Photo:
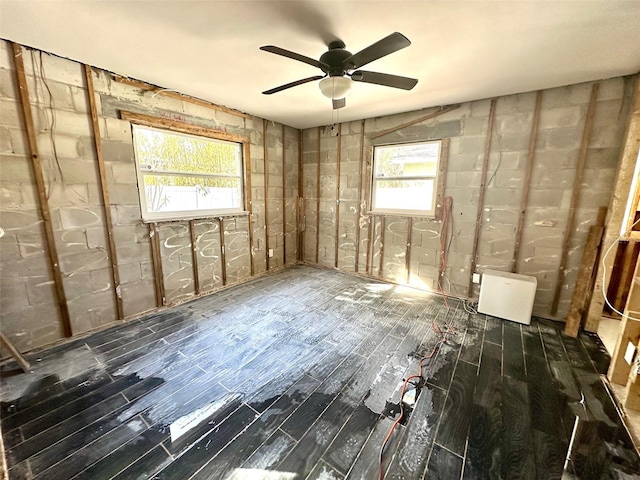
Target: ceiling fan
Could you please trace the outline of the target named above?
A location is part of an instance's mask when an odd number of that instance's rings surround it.
[[[407,90],[411,90],[417,83],[417,79],[383,73],[359,70],[364,65],[409,46],[411,42],[402,34],[395,32],[354,54],[345,49],[345,44],[339,40],[329,43],[328,50],[317,60],[273,45],[261,46],[261,50],[296,60],[316,67],[322,70],[323,75],[318,75],[299,80],[267,90],[261,93],[269,95],[316,80],[320,80],[319,85],[321,92],[327,97],[332,99],[334,110],[346,106],[345,97],[351,92],[352,82],[361,82],[374,84]]]

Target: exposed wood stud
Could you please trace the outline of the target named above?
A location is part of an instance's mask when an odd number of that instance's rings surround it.
[[[263,150],[264,172],[264,214],[265,224],[264,228],[265,236],[265,248],[266,268],[267,272],[270,268],[270,251],[269,228],[268,200],[269,188],[269,164],[267,142],[268,120],[263,119]]]
[[[24,372],[29,372],[30,368],[30,364],[17,348],[16,348],[4,334],[5,333],[0,332],[0,345],[8,350],[10,354],[17,362]],[[4,478],[9,478],[5,476]]]
[[[482,213],[484,205],[484,197],[486,189],[487,174],[490,155],[492,135],[496,108],[497,99],[491,99],[490,110],[488,122],[488,129],[485,144],[482,170],[477,212],[474,239],[471,258],[471,263],[469,275],[469,280],[467,296],[471,297],[473,290],[472,276],[475,271],[476,267],[478,247],[482,217]]]
[[[420,117],[411,121],[404,123],[398,126],[387,129],[373,134],[368,137],[372,140],[407,127],[427,120],[449,112],[456,109],[460,107],[459,105],[451,105],[453,106],[441,107],[436,111]]]
[[[286,266],[287,262],[286,246],[287,236],[287,226],[286,217],[287,213],[286,202],[286,151],[285,130],[285,126],[283,123],[282,128],[282,216],[283,238],[283,266]]]
[[[137,124],[156,128],[160,127],[168,130],[200,136],[240,143],[244,143],[249,141],[248,137],[241,135],[230,133],[223,130],[197,126],[183,122],[161,117],[157,117],[126,111],[120,111],[120,115],[121,119]]]
[[[227,277],[226,266],[227,268],[226,259],[225,234],[224,228],[224,217],[218,217],[219,232],[221,259],[221,269],[223,286],[227,286]]]
[[[233,115],[245,118],[251,118],[251,115],[226,107],[214,104],[200,99],[152,85],[141,81],[118,75],[112,75],[115,81],[148,91],[174,98],[190,103],[206,107]]]
[[[448,165],[450,146],[450,138],[443,138],[441,144],[440,157],[438,167],[438,190],[436,202],[436,208],[435,215],[437,220],[442,220],[443,216],[446,188],[446,178]]]
[[[368,275],[372,275],[372,262],[374,243],[375,238],[376,220],[376,216],[372,214],[369,215],[368,236],[369,234],[368,240],[366,261],[365,270]]]
[[[564,334],[574,337],[577,337],[589,292],[592,288],[592,280],[594,269],[598,259],[598,255],[604,230],[604,223],[607,211],[606,207],[600,207],[598,217],[595,225],[591,226],[589,232],[582,256],[581,264],[576,281],[571,303],[565,325]]]
[[[337,170],[336,177],[336,202],[335,225],[335,248],[334,267],[338,269],[339,259],[339,244],[340,222],[340,191],[341,183],[340,179],[341,171],[341,161],[342,139],[342,124],[338,124],[337,149],[337,153],[336,166]]]
[[[538,133],[542,99],[542,91],[538,91],[536,95],[536,99],[529,143],[527,162],[525,169],[525,178],[524,178],[521,198],[518,223],[515,235],[515,240],[513,256],[511,264],[511,272],[516,273],[519,256],[522,237],[524,227],[524,223],[529,194],[531,177],[533,169]]]
[[[384,250],[386,227],[386,218],[384,215],[380,217],[380,238],[379,263],[379,267],[378,276],[383,279],[384,259]]]
[[[316,246],[315,263],[318,264],[319,260],[319,241],[320,219],[320,186],[321,180],[320,175],[321,171],[320,167],[321,153],[321,127],[317,127],[317,168],[316,203],[316,216],[317,214],[316,223]]]
[[[368,147],[364,154],[364,158],[366,170],[365,181],[364,207],[365,211],[369,210],[370,211],[372,207],[371,202],[372,172],[372,157],[373,149]],[[366,272],[371,275],[372,273],[372,268],[371,264],[373,255],[373,247],[375,224],[375,216],[369,213],[368,232],[368,239],[366,263]]]
[[[358,204],[356,210],[357,219],[356,217],[355,242],[355,262],[354,269],[357,274],[359,270],[360,250],[360,242],[361,220],[364,213],[362,206],[363,201],[362,197],[363,169],[364,147],[364,139],[365,121],[364,118],[361,122],[360,143],[359,166],[357,193]]]
[[[251,168],[251,162],[250,143],[246,141],[243,145],[244,167],[244,182],[245,186],[244,190],[245,194],[245,209],[248,213],[248,230],[250,259],[250,273],[252,277],[255,274],[254,257],[254,239],[253,216],[252,185],[251,177],[252,173]]]
[[[22,46],[16,43],[12,43],[16,78],[18,84],[25,129],[26,130],[33,172],[37,191],[40,210],[43,220],[43,228],[46,241],[44,245],[49,257],[49,263],[53,277],[57,300],[61,316],[63,333],[67,338],[73,335],[70,315],[68,307],[58,255],[55,244],[55,239],[48,202],[45,182],[36,139],[36,132],[30,105],[28,87],[24,66]]]
[[[297,217],[296,227],[298,234],[298,243],[297,260],[301,262],[304,258],[304,248],[305,232],[306,228],[303,225],[306,221],[304,197],[303,166],[303,137],[302,130],[298,129],[298,193],[296,205],[297,212],[296,219]]]
[[[590,100],[584,127],[576,168],[576,173],[574,178],[572,195],[567,223],[565,228],[562,249],[562,254],[558,272],[558,276],[551,309],[551,315],[556,315],[558,309],[561,292],[565,277],[565,272],[569,251],[569,246],[575,223],[575,214],[579,204],[582,181],[593,124],[595,116],[595,111],[599,87],[599,83],[594,83],[592,87]]]
[[[108,250],[110,261],[110,266],[116,302],[117,314],[118,319],[124,319],[124,313],[116,246],[113,234],[113,224],[111,212],[111,206],[108,188],[102,145],[102,140],[100,131],[93,79],[93,72],[90,66],[85,64],[84,69],[87,91],[87,97],[89,102],[92,125],[93,136],[99,175],[99,181],[105,219],[105,225],[108,241]]]
[[[190,219],[189,224],[189,229],[191,245],[192,263],[194,279],[194,286],[196,295],[200,295],[200,291],[199,272],[198,262],[197,241],[195,231],[195,221]]]
[[[411,251],[412,240],[413,222],[413,218],[408,216],[407,223],[407,242],[405,258],[406,280],[406,284],[410,284],[410,273]]]
[[[149,233],[151,244],[152,263],[154,272],[154,277],[156,296],[156,303],[158,307],[166,305],[166,297],[164,284],[164,280],[159,237],[159,231],[156,223],[149,223]]]

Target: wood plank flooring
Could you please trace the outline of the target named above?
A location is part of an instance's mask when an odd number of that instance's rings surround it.
[[[597,337],[582,335],[578,340],[563,336],[554,323],[535,319],[529,327],[466,311],[462,303],[449,298],[449,310],[438,296],[327,270],[298,266],[28,357],[34,370],[24,375],[12,362],[0,366],[2,381],[0,412],[10,479],[326,479],[377,479],[381,444],[398,413],[403,379],[417,371],[420,360],[432,351],[449,325],[452,329],[432,360],[424,362],[424,383],[418,384],[418,397],[407,422],[399,425],[381,457],[387,479],[640,479],[640,460],[599,375],[606,369],[609,360]]]

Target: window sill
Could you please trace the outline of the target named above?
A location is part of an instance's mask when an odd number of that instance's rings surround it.
[[[228,218],[249,216],[249,211],[240,211],[238,212],[229,212],[216,214],[196,215],[190,214],[174,218],[152,218],[142,219],[142,222],[148,224],[173,223],[178,223],[186,221],[192,221],[209,220],[221,218]]]

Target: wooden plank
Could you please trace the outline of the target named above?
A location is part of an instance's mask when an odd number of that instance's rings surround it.
[[[245,208],[248,213],[248,230],[250,257],[250,273],[252,277],[255,273],[254,258],[254,239],[253,216],[251,166],[250,142],[243,143],[244,169],[244,182],[245,186],[244,191],[244,200]]]
[[[221,129],[216,129],[198,126],[176,120],[125,111],[120,110],[120,118],[135,124],[151,127],[162,128],[173,131],[222,140],[240,143],[245,143],[249,141],[248,137],[241,135],[230,133]]]
[[[476,267],[478,247],[480,234],[480,230],[482,222],[482,213],[484,206],[484,199],[486,188],[487,175],[490,153],[497,99],[491,99],[490,110],[488,122],[488,130],[485,145],[479,196],[475,230],[474,235],[474,239],[471,258],[467,296],[471,297],[473,290],[473,284],[472,280]]]
[[[30,364],[26,359],[20,352],[4,334],[5,333],[0,332],[0,345],[7,349],[12,357],[13,357],[24,372],[28,372],[30,369]]]
[[[320,146],[321,138],[321,127],[317,127],[317,174],[316,209],[316,242],[315,263],[317,264],[319,261],[319,241],[320,219],[320,178],[321,168],[320,170],[321,150]]]
[[[340,219],[340,188],[341,184],[340,180],[341,170],[342,129],[342,124],[338,124],[337,149],[337,153],[336,166],[337,170],[336,187],[336,207],[335,222],[334,263],[334,267],[338,269],[339,257],[339,241]]]
[[[625,389],[625,396],[624,407],[629,410],[640,411],[640,360],[637,358],[631,369]]]
[[[19,88],[20,102],[28,143],[40,211],[43,219],[43,227],[45,238],[44,247],[48,255],[50,268],[52,273],[56,295],[62,322],[62,327],[65,337],[71,337],[73,334],[70,315],[68,307],[58,255],[55,244],[55,239],[48,202],[48,196],[36,138],[37,134],[34,123],[29,100],[28,86],[24,67],[22,46],[16,43],[12,43],[16,80]]]
[[[438,188],[436,202],[435,216],[437,220],[442,220],[446,193],[446,178],[450,147],[450,139],[445,137],[441,142],[440,156],[438,166]]]
[[[156,297],[156,303],[158,307],[166,305],[166,299],[162,264],[159,237],[159,232],[156,223],[149,223],[149,233],[151,244],[152,263],[154,274],[154,281]]]
[[[379,263],[379,267],[378,276],[383,279],[384,257],[384,248],[385,238],[386,222],[386,218],[384,215],[380,217],[380,223],[381,227],[380,234],[380,247],[379,256],[380,254]]]
[[[297,212],[296,219],[297,217],[296,227],[298,235],[297,261],[303,261],[304,243],[304,237],[306,228],[306,217],[304,214],[304,193],[303,170],[303,139],[302,130],[298,129],[298,192],[296,206]]]
[[[285,126],[283,123],[282,128],[282,216],[283,238],[283,266],[286,266],[287,262],[286,248],[287,238],[287,227],[286,216],[287,212],[286,201],[286,153],[285,130]]]
[[[595,225],[590,228],[583,254],[580,269],[576,281],[571,304],[565,326],[564,333],[573,337],[577,337],[586,300],[588,294],[588,290],[591,285],[591,279],[596,263],[598,250],[601,242],[604,229],[602,225]]]
[[[542,95],[542,91],[538,91],[536,95],[536,99],[529,142],[527,162],[526,164],[520,206],[518,223],[515,236],[514,250],[511,265],[511,272],[516,273],[522,238],[526,209],[528,202],[530,186],[530,181],[534,165],[535,153],[539,127],[539,121],[541,109]]]
[[[106,171],[102,147],[102,142],[98,118],[98,112],[95,97],[95,93],[93,79],[93,73],[91,67],[85,64],[84,69],[87,91],[87,95],[89,102],[95,150],[99,174],[99,182],[105,218],[105,225],[108,241],[108,252],[110,260],[110,267],[116,301],[117,313],[117,319],[124,319],[123,301],[122,299],[116,246],[113,234],[113,224],[111,212],[111,206],[107,183]]]
[[[364,142],[365,118],[361,122],[360,143],[359,166],[359,170],[357,192],[358,205],[356,210],[357,214],[356,222],[355,241],[355,262],[354,269],[357,274],[359,269],[360,247],[361,219],[364,213],[362,207],[363,202],[362,197],[362,185],[363,181],[362,177],[363,173]]]
[[[412,239],[413,221],[413,217],[407,217],[407,241],[405,257],[405,262],[406,278],[405,283],[408,284],[410,283],[410,271],[411,251]]]
[[[212,103],[201,99],[153,85],[149,84],[148,83],[114,74],[113,79],[119,83],[126,84],[147,91],[155,92],[154,95],[160,94],[194,104],[210,108],[214,110],[221,111],[226,113],[244,118],[252,118],[251,115],[234,109]]]
[[[582,183],[583,174],[595,115],[595,111],[599,87],[599,83],[595,83],[592,87],[591,95],[584,127],[578,159],[576,167],[576,174],[574,178],[573,189],[569,212],[563,240],[561,261],[560,262],[557,281],[551,308],[551,315],[555,316],[557,312],[561,292],[565,277],[565,271],[569,253],[569,247],[572,234],[574,230],[575,216],[578,206],[580,198],[580,190]]]
[[[270,268],[270,251],[269,228],[268,198],[269,180],[269,164],[267,142],[268,120],[263,119],[263,150],[264,172],[264,199],[265,237],[266,253],[265,251],[266,267],[267,272]]]
[[[453,106],[441,107],[436,111],[420,117],[408,122],[402,124],[373,134],[368,137],[372,140],[407,127],[430,119],[459,108],[459,105],[451,105]]]
[[[224,233],[224,220],[223,216],[218,218],[219,226],[220,243],[221,259],[221,264],[222,278],[223,286],[227,285],[226,258],[225,236]]]
[[[196,295],[200,295],[199,268],[198,263],[197,246],[196,242],[195,227],[195,221],[190,219],[189,224],[189,229],[191,245],[192,263],[194,279],[194,283],[195,291]]]
[[[372,275],[372,264],[373,251],[375,235],[376,216],[374,214],[370,214],[369,217],[368,233],[369,235],[367,248],[366,267],[366,274]]]

